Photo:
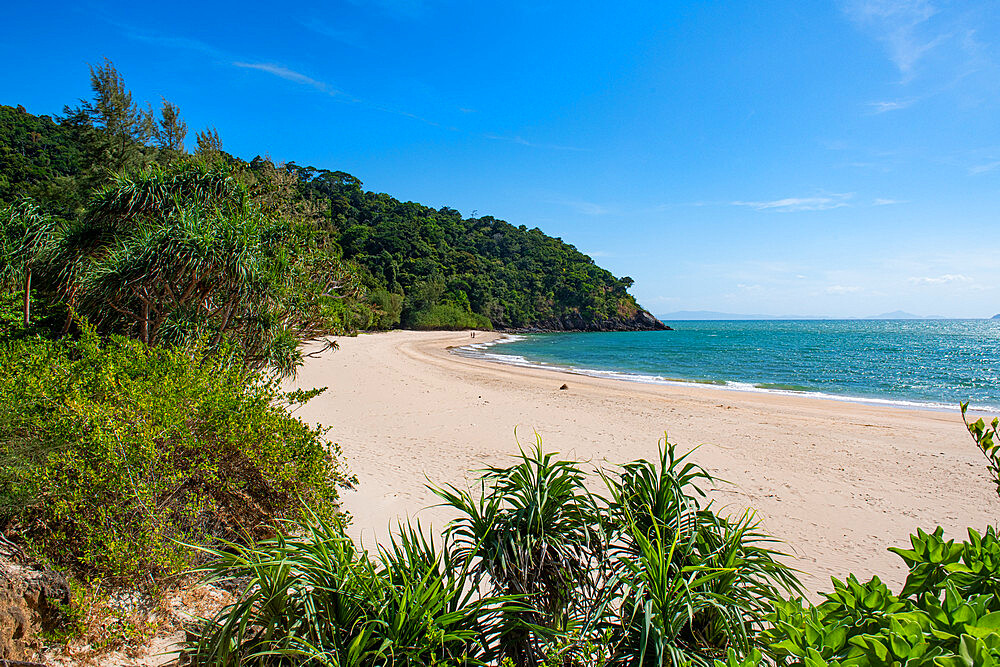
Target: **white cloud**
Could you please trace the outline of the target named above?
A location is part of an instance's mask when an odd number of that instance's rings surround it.
[[[280,65],[269,63],[250,63],[237,61],[232,63],[236,67],[248,69],[252,69],[265,72],[296,83],[313,87],[323,92],[333,95],[339,94],[339,92],[325,83],[314,79],[308,76]]]
[[[731,205],[747,207],[762,211],[770,210],[784,212],[817,211],[828,210],[848,206],[848,200],[853,197],[853,193],[844,193],[812,197],[793,197],[767,201],[743,201],[739,200],[731,202]]]
[[[937,285],[953,283],[970,283],[974,282],[972,278],[961,274],[946,274],[936,277],[910,277],[907,282],[917,285]]]
[[[603,205],[592,202],[567,200],[562,200],[557,202],[552,202],[567,206],[573,209],[579,214],[591,216],[598,216],[607,214],[611,212],[609,208]]]
[[[876,206],[884,206],[891,205],[902,204],[909,203],[905,200],[898,200],[887,198],[876,198],[871,205]]]
[[[914,99],[910,99],[906,100],[873,102],[869,103],[873,113],[878,114],[890,111],[905,109],[913,105],[916,100]]]
[[[831,285],[825,289],[826,293],[836,295],[840,295],[853,294],[861,292],[862,288],[857,286]]]
[[[928,34],[926,23],[939,12],[927,0],[854,0],[844,5],[845,13],[855,22],[872,33],[878,40],[884,43],[889,57],[906,79],[911,77],[918,62],[951,36],[947,34]]]
[[[973,175],[988,172],[1000,167],[1000,161],[995,161],[971,167],[968,170],[969,174]]]

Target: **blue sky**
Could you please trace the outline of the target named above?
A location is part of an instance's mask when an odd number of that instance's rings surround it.
[[[988,316],[1000,311],[1000,3],[906,0],[823,2],[458,2],[450,0],[348,0],[307,5],[264,3],[19,3],[5,8],[0,101],[50,115],[88,94],[87,64],[111,58],[138,99],[178,103],[192,131],[214,124],[227,150],[246,159],[262,153],[274,159],[351,172],[371,188],[408,200],[495,216],[564,238],[617,274],[635,278],[634,295],[653,312],[701,309],[748,313],[861,316],[899,309],[925,315]]]

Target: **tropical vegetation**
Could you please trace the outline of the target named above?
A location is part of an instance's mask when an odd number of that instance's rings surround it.
[[[178,107],[164,99],[158,113],[136,102],[113,64],[106,61],[89,69],[93,98],[65,108],[60,117],[34,116],[22,107],[0,106],[0,207],[9,207],[0,217],[8,221],[5,232],[17,245],[24,236],[23,210],[29,207],[53,222],[56,243],[69,243],[73,267],[54,265],[67,257],[51,255],[47,266],[60,275],[52,299],[73,299],[71,283],[90,260],[105,264],[92,270],[103,278],[87,286],[120,304],[125,295],[107,292],[126,270],[163,277],[168,268],[152,265],[154,257],[182,247],[188,272],[209,269],[256,282],[252,289],[264,289],[254,271],[280,275],[281,262],[306,263],[293,269],[289,285],[267,285],[271,291],[302,292],[302,273],[316,283],[313,295],[331,295],[342,302],[335,329],[532,327],[563,329],[655,328],[661,325],[645,314],[627,291],[633,280],[614,277],[572,246],[539,231],[486,216],[464,218],[452,208],[437,209],[364,190],[361,181],[347,173],[287,163],[277,165],[259,156],[247,162],[225,152],[217,129],[198,131],[193,154],[186,151],[187,126]],[[207,239],[220,237],[226,229],[230,237],[206,252],[236,253],[233,259],[253,266],[218,265],[204,256],[196,266],[192,255]],[[132,304],[116,315],[141,321],[146,304]],[[186,324],[198,328],[205,319],[179,306],[171,316],[200,319]],[[148,286],[129,288],[131,300],[149,300]],[[228,300],[222,296],[221,304],[204,307],[226,313]],[[153,241],[143,258],[136,257],[138,247]],[[329,283],[352,288],[328,290]],[[332,304],[311,303],[321,311]]]
[[[351,482],[322,429],[306,425],[286,409],[309,396],[282,394],[273,382],[264,382],[254,373],[198,349],[191,351],[150,346],[118,335],[102,341],[88,324],[79,339],[68,342],[29,338],[0,343],[0,473],[0,527],[4,535],[50,563],[79,577],[114,584],[143,582],[173,576],[191,566],[191,553],[180,542],[206,543],[216,539],[243,540],[267,536],[276,518],[298,516],[304,502],[324,517],[338,512],[338,487]]]
[[[519,454],[512,466],[485,470],[476,489],[434,488],[444,502],[459,512],[438,545],[417,525],[404,524],[374,555],[356,548],[336,523],[315,519],[290,527],[289,533],[256,545],[216,549],[206,571],[212,580],[231,579],[247,582],[240,597],[204,624],[188,652],[195,665],[276,665],[280,664],[359,665],[709,665],[732,649],[740,655],[767,648],[762,639],[770,603],[786,591],[799,591],[794,572],[784,565],[774,541],[760,532],[750,513],[733,520],[720,516],[703,497],[713,478],[666,443],[657,462],[638,461],[600,473],[606,492],[588,490],[584,465],[545,453],[539,444]]]
[[[758,667],[773,665],[809,667],[968,667],[1000,665],[1000,540],[994,527],[968,531],[968,540],[945,539],[942,528],[912,535],[909,548],[892,548],[909,568],[903,588],[895,593],[878,578],[833,580],[833,589],[817,605],[807,600],[773,539],[761,532],[751,512],[729,518],[716,512],[704,495],[717,481],[666,442],[656,463],[641,460],[597,472],[605,491],[589,490],[583,465],[543,451],[540,441],[508,467],[485,469],[475,488],[431,487],[456,514],[438,546],[419,525],[404,524],[374,555],[355,547],[338,524],[314,517],[288,527],[289,533],[259,544],[213,550],[214,560],[203,569],[210,579],[246,582],[238,599],[201,625],[187,651],[195,665],[336,665],[673,666]],[[995,472],[997,419],[989,427],[980,420],[967,426]]]

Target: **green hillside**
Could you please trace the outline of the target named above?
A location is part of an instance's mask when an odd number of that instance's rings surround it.
[[[64,118],[33,115],[22,107],[0,106],[0,203],[11,203],[29,195],[44,210],[67,220],[82,219],[95,192],[106,184],[113,173],[137,172],[152,166],[175,171],[192,162],[225,167],[241,181],[259,204],[305,230],[313,251],[352,273],[362,288],[349,297],[371,307],[354,309],[362,314],[345,323],[348,328],[536,328],[550,330],[634,330],[663,328],[662,324],[642,309],[627,291],[633,280],[614,276],[571,245],[541,232],[490,217],[466,218],[448,207],[437,209],[364,190],[360,179],[345,173],[295,165],[277,165],[258,157],[248,163],[224,152],[217,132],[198,133],[198,149],[193,155],[183,151],[185,128],[176,107],[165,103],[159,122],[132,102],[124,87],[117,91],[126,103],[116,125],[101,116],[102,105],[65,110]]]

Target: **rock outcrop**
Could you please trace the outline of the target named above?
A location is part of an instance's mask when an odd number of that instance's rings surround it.
[[[622,331],[644,331],[673,330],[644,309],[639,311],[633,317],[627,319],[618,317],[599,320],[587,320],[579,313],[569,313],[557,318],[537,322],[532,326],[509,330],[525,332],[550,332],[573,331],[603,332]]]
[[[34,659],[41,646],[38,635],[41,631],[55,628],[62,614],[61,605],[68,605],[70,601],[70,590],[66,579],[60,574],[46,567],[21,564],[11,557],[11,553],[0,549],[0,665],[9,660],[11,664]]]

